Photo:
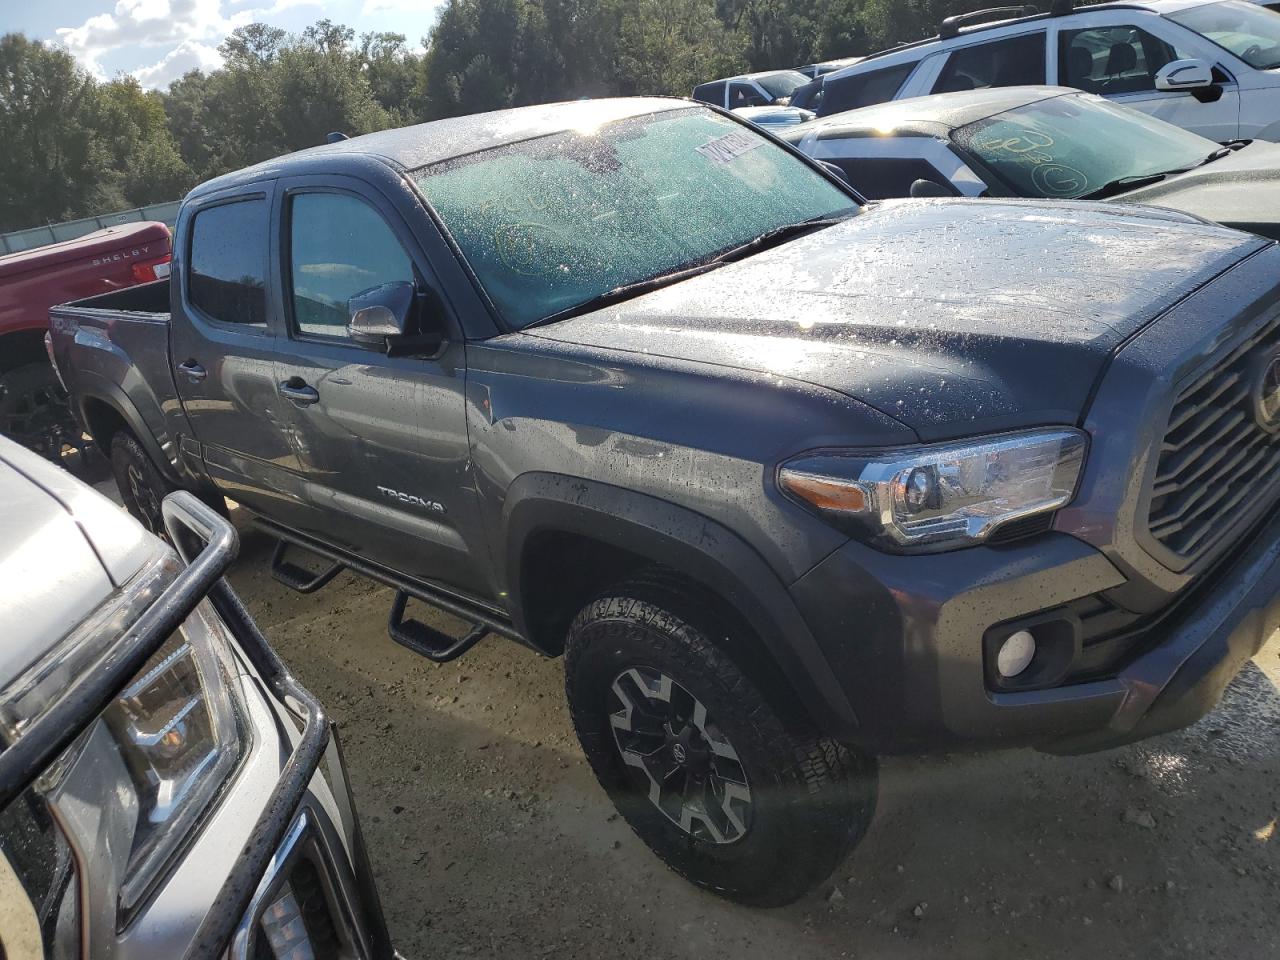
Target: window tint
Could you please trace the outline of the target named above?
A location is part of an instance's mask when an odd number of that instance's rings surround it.
[[[1110,26],[1071,31],[1063,31],[1060,35],[1060,56],[1059,75],[1061,84],[1099,94],[1110,95],[1155,90],[1154,75],[1168,63],[1181,57],[1174,47],[1144,30],[1133,26]]]
[[[913,62],[844,77],[825,77],[821,96],[817,108],[818,115],[823,116],[892,100],[918,62]],[[808,109],[816,109],[811,105]]]
[[[962,91],[982,88],[1045,83],[1045,32],[1009,38],[958,50],[950,56],[933,89],[934,93]]]
[[[750,83],[730,83],[729,94],[729,109],[751,106],[764,105],[766,101],[764,96]]]
[[[869,200],[876,200],[909,197],[911,185],[918,179],[930,180],[955,193],[951,181],[926,160],[918,158],[878,158],[831,158],[827,160],[841,168],[847,175],[852,186]]]
[[[190,302],[210,317],[221,322],[266,327],[265,278],[268,225],[268,206],[264,198],[217,205],[197,212],[192,222],[188,292]]]
[[[696,87],[693,92],[693,98],[699,101],[723,107],[724,81],[702,84]]]
[[[397,238],[378,212],[358,198],[343,194],[305,193],[292,196],[290,207],[290,257],[293,315],[296,328],[305,335],[344,336],[349,315],[347,300],[382,284],[414,280],[412,264]]]

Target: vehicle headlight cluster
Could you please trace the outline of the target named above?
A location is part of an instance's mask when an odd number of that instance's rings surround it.
[[[1054,428],[864,454],[856,452],[822,452],[805,455],[782,465],[777,478],[782,490],[845,528],[888,549],[939,548],[980,543],[1006,523],[1063,507],[1072,499],[1087,447],[1087,435],[1073,428]]]
[[[119,908],[125,916],[145,898],[240,762],[248,747],[234,675],[236,668],[222,624],[201,605],[163,645],[117,697],[46,773],[41,787],[72,845],[84,850],[96,849],[108,836],[116,847],[112,861]],[[77,651],[55,649],[47,671],[36,665],[0,704],[0,726],[6,717],[36,717],[60,698],[68,670],[94,669],[89,647]]]
[[[235,768],[243,752],[236,701],[227,672],[230,657],[220,648],[219,627],[197,613],[163,646],[102,716],[127,771],[128,783],[119,785],[136,796],[138,812],[121,895],[122,906],[129,907],[140,900],[165,865],[175,847],[181,844]]]

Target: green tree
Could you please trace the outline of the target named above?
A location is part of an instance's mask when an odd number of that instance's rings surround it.
[[[5,146],[0,152],[0,230],[12,230],[77,216],[86,212],[91,198],[104,188],[101,173],[108,156],[93,127],[96,93],[94,82],[67,53],[16,33],[0,36],[0,140]]]

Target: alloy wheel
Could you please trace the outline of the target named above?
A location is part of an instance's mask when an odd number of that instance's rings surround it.
[[[631,782],[669,820],[692,838],[719,844],[732,843],[745,835],[751,825],[752,795],[746,773],[736,750],[702,703],[673,678],[652,667],[635,666],[622,671],[612,683],[614,713],[609,717],[615,741]]]

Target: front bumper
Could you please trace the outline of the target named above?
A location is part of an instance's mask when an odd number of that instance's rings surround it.
[[[1059,753],[1104,749],[1186,725],[1213,708],[1227,684],[1280,625],[1280,512],[1260,526],[1233,561],[1214,570],[1173,615],[1159,621],[1133,658],[1102,679],[1030,691],[998,692],[990,689],[981,640],[989,628],[1123,586],[1127,580],[1101,551],[1069,535],[1051,532],[1022,544],[983,547],[929,556],[888,556],[851,541],[794,584],[792,593],[857,711],[859,743],[880,754],[966,747],[1033,746]]]

